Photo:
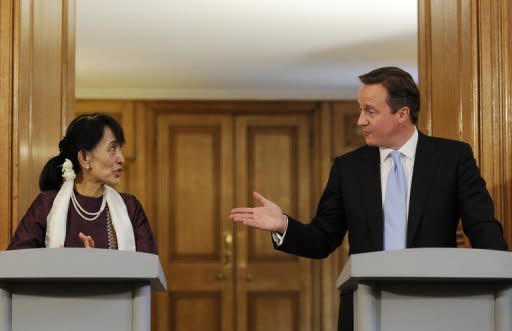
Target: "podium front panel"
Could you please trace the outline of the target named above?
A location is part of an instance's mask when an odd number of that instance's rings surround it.
[[[456,331],[495,331],[494,322],[494,295],[489,289],[478,285],[460,285],[440,284],[430,285],[426,284],[402,285],[387,285],[380,293],[380,312],[381,321],[379,330],[408,331],[412,330],[417,331],[445,330]]]
[[[102,284],[64,283],[42,283],[38,284],[30,283],[17,283],[12,290],[12,330],[64,331],[72,330],[76,331],[105,330],[117,330],[122,331],[133,330],[132,311],[133,292],[131,284],[107,283]]]

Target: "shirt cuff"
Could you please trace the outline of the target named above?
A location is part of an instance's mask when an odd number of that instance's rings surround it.
[[[283,217],[284,217],[285,225],[285,229],[282,235],[277,232],[272,232],[272,238],[274,242],[278,247],[282,245],[283,242],[286,235],[288,224],[288,216],[284,214]]]

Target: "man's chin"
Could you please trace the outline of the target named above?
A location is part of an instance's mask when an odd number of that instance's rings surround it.
[[[365,141],[366,145],[371,146],[378,146],[376,142],[371,139],[365,138]]]

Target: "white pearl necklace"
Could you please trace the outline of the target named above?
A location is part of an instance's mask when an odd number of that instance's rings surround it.
[[[105,194],[102,195],[102,202],[100,208],[97,212],[89,212],[84,209],[78,202],[75,195],[74,191],[73,189],[71,196],[71,200],[74,207],[76,211],[84,220],[89,221],[95,221],[103,211],[105,209],[106,205],[106,201]]]

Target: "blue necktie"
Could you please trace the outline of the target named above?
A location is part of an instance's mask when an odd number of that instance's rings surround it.
[[[387,181],[386,194],[384,205],[384,250],[404,249],[406,245],[406,232],[407,220],[406,216],[407,196],[407,186],[406,179],[400,158],[401,153],[398,151],[394,151],[389,154],[393,160],[393,165],[389,173]]]

